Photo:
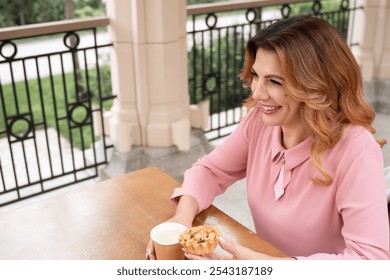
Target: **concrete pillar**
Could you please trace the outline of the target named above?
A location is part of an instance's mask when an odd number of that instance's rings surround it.
[[[352,16],[353,22],[350,26],[354,29],[350,31],[353,43],[358,43],[352,49],[361,67],[364,80],[383,79],[390,79],[390,59],[385,59],[390,57],[390,29],[388,28],[390,25],[390,2],[386,0],[358,0],[356,6],[363,6],[364,9],[357,10],[355,16]]]
[[[123,152],[129,152],[134,145],[139,145],[155,147],[170,147],[175,144],[180,150],[186,150],[190,148],[190,116],[189,109],[186,40],[186,0],[108,0],[107,5],[107,13],[111,20],[110,31],[114,44],[113,52],[111,57],[112,81],[113,92],[119,96],[112,109],[112,116],[110,122],[110,135],[118,151]]]
[[[118,96],[111,111],[108,130],[115,146],[115,150],[109,163],[99,174],[102,179],[113,177],[124,173],[151,165],[158,167],[180,180],[184,172],[201,156],[207,153],[210,149],[201,130],[191,130],[191,122],[197,121],[198,128],[204,126],[204,110],[202,106],[190,110],[188,87],[186,33],[186,0],[107,0],[107,14],[110,19],[110,32],[114,45],[111,60],[112,86],[114,94]]]
[[[381,42],[381,53],[378,59],[377,78],[383,80],[390,80],[390,23],[390,1],[381,1],[384,2],[382,7],[379,7],[379,9],[383,9],[381,16],[382,17],[380,21],[382,24],[381,29],[382,27],[382,31],[383,37]]]
[[[354,20],[350,25],[352,29],[349,33],[352,42],[358,44],[351,48],[360,66],[362,73],[365,88],[365,92],[370,102],[378,112],[390,113],[390,21],[390,1],[384,0],[356,0],[356,6],[363,6],[364,8],[355,12],[355,16],[351,18]]]
[[[146,31],[146,44],[148,71],[147,75],[149,79],[149,104],[150,108],[148,116],[148,123],[146,131],[147,137],[147,145],[154,146],[168,147],[174,144],[181,149],[189,149],[190,122],[188,88],[187,59],[186,36],[186,0],[144,0],[145,9],[149,12],[145,13]],[[181,139],[172,136],[179,134],[186,136]]]
[[[107,14],[110,19],[109,32],[114,45],[111,52],[111,69],[112,91],[117,97],[111,110],[111,116],[109,122],[109,126],[110,136],[114,143],[117,150],[121,152],[127,152],[131,150],[132,144],[141,144],[141,128],[139,124],[139,119],[137,107],[136,90],[136,72],[134,58],[134,54],[133,32],[131,23],[132,15],[135,12],[129,0],[110,0],[106,2],[107,8]]]

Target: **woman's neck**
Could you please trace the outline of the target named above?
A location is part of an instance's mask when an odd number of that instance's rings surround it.
[[[282,131],[281,142],[283,146],[287,149],[289,149],[294,147],[303,141],[312,134],[310,130],[306,127],[305,126],[302,126],[298,127],[291,128],[281,127]]]

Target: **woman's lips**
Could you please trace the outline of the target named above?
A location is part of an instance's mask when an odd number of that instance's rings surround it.
[[[272,106],[262,105],[261,108],[262,112],[266,114],[271,114],[275,112],[282,107],[280,106]]]

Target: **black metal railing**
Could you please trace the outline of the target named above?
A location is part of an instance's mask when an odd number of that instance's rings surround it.
[[[205,131],[207,139],[212,140],[228,135],[241,118],[243,100],[248,96],[249,91],[242,88],[239,78],[239,74],[244,61],[244,51],[248,40],[257,32],[278,19],[299,15],[308,14],[325,19],[337,27],[349,44],[353,45],[350,34],[348,34],[349,26],[354,24],[354,11],[363,8],[350,1],[344,0],[300,1],[265,1],[231,2],[202,5],[187,6],[187,13],[190,18],[190,22],[187,26],[189,85],[191,105],[206,99],[210,100],[210,119],[209,128]]]
[[[112,44],[100,36],[97,28],[107,26],[109,21],[106,17],[88,20],[68,21],[52,24],[33,25],[19,28],[0,29],[0,182],[0,206],[66,186],[93,178],[98,176],[98,167],[107,163],[107,149],[114,147],[106,142],[104,126],[100,126],[101,132],[97,133],[95,123],[104,123],[102,117],[104,108],[108,108],[112,102],[109,68],[105,63],[107,52]],[[102,136],[98,143],[98,133]],[[30,40],[36,37],[40,40]]]

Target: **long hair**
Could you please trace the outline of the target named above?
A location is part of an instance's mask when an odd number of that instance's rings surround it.
[[[275,52],[280,60],[285,81],[284,85],[292,99],[301,102],[300,113],[313,135],[310,159],[323,177],[311,179],[321,185],[330,185],[333,180],[321,163],[321,157],[327,149],[332,148],[341,138],[344,130],[348,124],[361,125],[373,134],[375,133],[372,123],[375,117],[375,113],[363,96],[361,75],[359,67],[350,49],[336,29],[326,21],[309,16],[300,16],[279,21],[262,30],[249,41],[246,48],[245,61],[240,77],[245,87],[249,87],[252,81],[251,69],[256,57],[256,52],[259,48]],[[251,96],[244,102],[248,109],[252,108],[256,102]],[[381,147],[387,142],[383,139],[376,140]]]

